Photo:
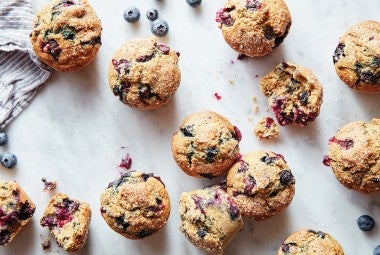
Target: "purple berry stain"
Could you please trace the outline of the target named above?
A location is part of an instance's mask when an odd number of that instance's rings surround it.
[[[266,117],[265,122],[265,126],[266,128],[270,128],[270,127],[274,122],[274,120],[272,118],[268,117]]]
[[[216,16],[215,21],[222,24],[223,25],[228,26],[232,26],[234,22],[234,21],[231,16],[229,12],[233,10],[235,8],[221,8],[216,14]]]
[[[131,168],[132,163],[132,159],[129,154],[128,152],[125,157],[122,159],[120,165],[119,163],[119,167],[121,167],[127,169],[127,170]]]
[[[329,139],[329,143],[335,143],[347,150],[353,147],[354,145],[354,141],[351,139],[346,139],[342,140],[336,139],[335,135],[334,137],[333,137]]]
[[[240,130],[235,125],[234,127],[234,131],[233,138],[235,138],[239,143],[242,139],[242,135]]]
[[[261,1],[257,0],[246,0],[246,9],[252,11],[256,11],[262,8],[262,4]]]
[[[331,163],[331,160],[329,156],[327,155],[325,155],[322,162],[325,166],[329,167]]]

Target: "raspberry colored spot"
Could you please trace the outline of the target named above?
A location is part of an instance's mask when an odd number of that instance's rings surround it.
[[[234,131],[235,131],[232,135],[234,139],[238,140],[238,142],[240,142],[242,138],[242,135],[240,130],[235,126],[234,127]]]
[[[163,44],[159,43],[157,43],[156,46],[156,48],[160,50],[161,52],[165,54],[169,54],[170,50],[170,47],[167,46]]]
[[[56,40],[52,39],[51,39],[46,42],[41,42],[40,45],[43,51],[49,53],[53,58],[56,62],[58,59],[59,54],[60,56],[61,50],[59,47],[59,45]]]
[[[115,70],[120,74],[122,70],[123,72],[124,70],[124,74],[128,74],[129,72],[129,68],[131,67],[131,63],[128,60],[124,59],[120,59],[119,61],[116,59],[112,59],[112,63]]]
[[[242,154],[238,153],[235,158],[235,162],[240,161],[242,158]]]
[[[130,169],[132,163],[132,159],[128,153],[122,160],[119,166],[120,167],[128,169]]]
[[[333,137],[329,139],[329,143],[336,143],[342,147],[347,150],[353,147],[354,145],[354,141],[352,139],[348,139],[340,140],[336,139],[335,135],[334,137]]]
[[[247,163],[243,160],[240,159],[239,164],[239,166],[237,170],[237,173],[245,172],[247,171],[249,166],[248,163]]]
[[[193,196],[192,198],[195,204],[197,210],[198,209],[200,210],[202,214],[205,214],[205,211],[203,207],[203,199],[201,197],[197,196]]]
[[[255,178],[249,175],[246,177],[248,178],[244,178],[243,181],[245,186],[244,189],[244,194],[248,194],[248,195],[252,194],[252,191],[256,184],[256,182]]]
[[[266,117],[265,122],[265,127],[268,128],[274,123],[274,120],[272,118],[268,117]]]
[[[56,217],[57,225],[60,229],[61,228],[68,223],[72,221],[73,217],[70,212],[67,208],[62,208],[60,209],[59,210],[58,208]]]
[[[233,8],[221,8],[216,14],[216,16],[215,21],[222,24],[223,25],[228,26],[232,26],[234,22],[234,21],[231,16],[229,12],[233,10]]]
[[[325,166],[330,166],[331,160],[328,155],[325,155],[323,159],[323,161],[322,161]]]
[[[138,62],[147,62],[152,59],[153,59],[155,55],[152,53],[153,54],[139,56],[136,60]]]
[[[214,95],[217,100],[220,100],[221,98],[221,96],[216,92],[215,91]]]

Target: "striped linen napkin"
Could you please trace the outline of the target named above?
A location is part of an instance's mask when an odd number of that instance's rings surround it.
[[[29,37],[33,24],[33,20],[35,13],[35,1],[31,0],[0,0],[0,131],[9,123],[27,106],[38,90],[39,86],[46,81],[50,74],[50,69],[38,60],[32,49]]]

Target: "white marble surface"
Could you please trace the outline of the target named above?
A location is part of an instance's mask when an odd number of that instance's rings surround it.
[[[269,149],[284,155],[296,178],[296,194],[292,204],[287,210],[268,220],[261,222],[245,221],[245,227],[227,248],[225,254],[254,255],[268,255],[275,254],[283,239],[294,231],[304,227],[325,231],[333,235],[342,245],[347,255],[369,255],[380,242],[380,227],[378,226],[370,233],[361,232],[356,225],[356,218],[363,214],[371,214],[380,225],[380,194],[362,195],[344,188],[335,178],[330,168],[323,166],[321,162],[327,151],[327,140],[343,125],[349,122],[380,117],[380,95],[365,95],[356,93],[344,86],[335,73],[332,62],[332,55],[339,38],[350,25],[362,20],[380,18],[380,1],[376,0],[330,0],[310,1],[287,0],[293,19],[291,30],[283,44],[267,57],[236,62],[237,54],[225,43],[214,19],[215,13],[224,4],[223,0],[204,0],[200,8],[191,9],[184,0],[106,1],[91,0],[92,4],[103,23],[103,44],[95,61],[82,71],[71,73],[54,73],[28,108],[7,128],[10,143],[0,151],[13,151],[20,161],[14,170],[0,168],[0,179],[18,181],[38,206],[33,220],[8,247],[0,247],[0,255],[44,254],[40,245],[50,234],[38,224],[44,209],[53,193],[42,192],[41,177],[58,180],[57,192],[65,192],[70,196],[90,203],[93,211],[89,237],[86,245],[78,254],[203,254],[200,250],[194,248],[178,230],[179,218],[177,206],[181,192],[199,188],[214,181],[198,179],[185,175],[177,166],[171,155],[170,143],[172,134],[178,127],[183,118],[194,111],[211,109],[224,115],[242,130],[241,153],[257,149]],[[157,7],[161,17],[169,22],[170,32],[162,41],[181,52],[180,62],[182,81],[174,99],[164,108],[153,111],[142,111],[130,109],[115,98],[108,87],[107,74],[108,65],[115,50],[125,41],[136,37],[150,35],[149,23],[143,14],[151,7]],[[172,210],[167,226],[159,233],[143,240],[134,241],[126,239],[112,231],[103,220],[99,211],[99,196],[107,184],[119,175],[118,163],[127,152],[131,154],[133,161],[132,168],[155,173],[165,182],[171,198]],[[274,116],[259,88],[259,78],[285,59],[308,67],[313,70],[324,86],[324,100],[319,118],[315,122],[304,128],[282,127],[279,141],[259,142],[253,134],[254,126],[261,116]],[[143,15],[137,25],[126,24],[122,17],[123,10],[130,4],[137,6]],[[252,96],[256,96],[259,109],[257,114],[250,112],[253,105]],[[52,241],[51,254],[66,254]],[[220,102],[212,95],[216,92],[222,96]]]

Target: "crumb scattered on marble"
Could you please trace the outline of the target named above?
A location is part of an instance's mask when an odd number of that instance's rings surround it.
[[[234,81],[232,80],[228,80],[228,84],[231,85],[235,84],[234,83]]]
[[[41,179],[44,185],[43,191],[52,191],[56,188],[57,184],[56,181],[48,181],[47,182],[46,177],[44,177]]]
[[[232,65],[236,62],[234,60],[230,60],[230,64]]]
[[[254,130],[254,133],[257,138],[261,140],[262,139],[274,139],[278,137],[280,131],[278,126],[272,118],[268,117],[263,117],[257,124]]]
[[[50,250],[51,246],[51,244],[50,240],[46,240],[41,243],[42,249],[46,251],[46,250]]]
[[[222,97],[216,92],[214,94],[215,98],[219,101]]]
[[[122,158],[120,165],[119,163],[119,167],[121,167],[127,169],[127,170],[131,168],[132,162],[132,158],[131,158],[129,153],[128,152],[124,158]]]
[[[257,74],[254,76],[257,78],[260,76]]]

